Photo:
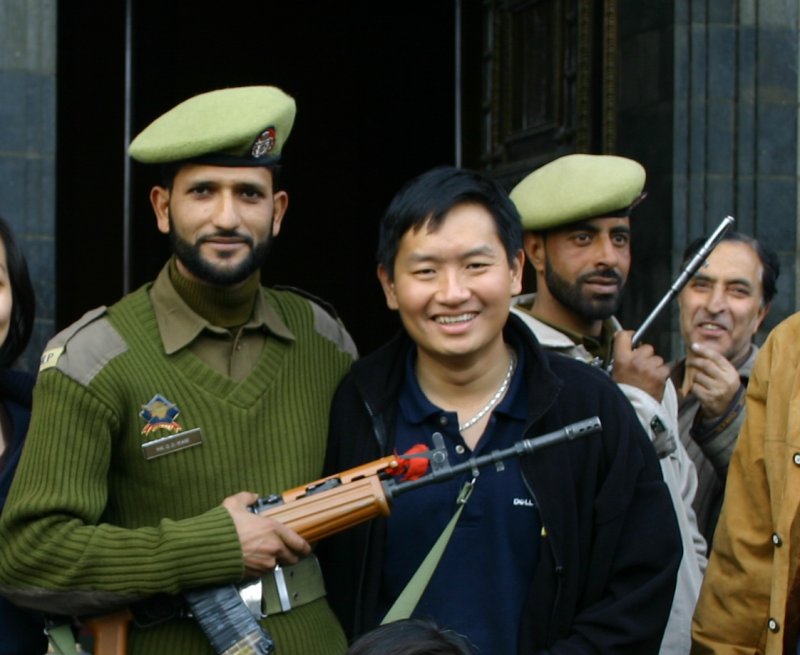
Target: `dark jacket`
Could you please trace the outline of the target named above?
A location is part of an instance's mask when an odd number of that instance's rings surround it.
[[[529,438],[596,415],[603,423],[603,433],[547,448],[524,458],[521,469],[537,503],[544,528],[538,563],[519,631],[519,652],[657,654],[670,609],[681,552],[680,537],[669,494],[663,482],[657,458],[629,403],[607,376],[582,363],[542,350],[530,332],[512,315],[506,327],[506,340],[523,344],[531,408],[523,437]],[[339,388],[332,405],[326,476],[392,452],[398,391],[402,382],[405,358],[413,344],[404,334],[355,364]],[[386,521],[377,519],[325,540],[319,547],[331,604],[351,637],[374,627]]]
[[[0,513],[4,506],[22,449],[30,417],[33,377],[26,373],[4,369],[0,369],[0,400],[10,419],[11,434],[5,436],[10,438],[2,457],[0,469]],[[43,632],[43,623],[41,618],[10,603],[7,599],[0,597],[0,655],[29,654],[44,653],[48,648]]]

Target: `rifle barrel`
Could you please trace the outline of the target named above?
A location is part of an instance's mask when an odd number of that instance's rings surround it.
[[[731,216],[726,216],[689,262],[681,271],[678,277],[656,307],[647,317],[632,337],[632,344],[635,348],[640,342],[645,332],[672,299],[678,294],[700,267],[714,248],[734,223],[735,219]]]
[[[388,495],[393,498],[402,493],[429,484],[450,479],[466,471],[475,471],[490,464],[497,463],[510,458],[531,454],[540,449],[559,443],[572,440],[579,437],[599,432],[602,428],[600,418],[596,416],[587,419],[572,423],[558,430],[536,437],[522,440],[507,449],[497,450],[482,456],[472,458],[465,462],[436,469],[418,479],[398,482],[394,480],[388,480],[386,486]]]

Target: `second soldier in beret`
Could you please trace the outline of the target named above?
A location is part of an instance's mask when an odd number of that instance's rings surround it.
[[[327,603],[319,568],[308,543],[292,530],[247,508],[258,496],[298,486],[320,477],[330,399],[356,355],[353,342],[337,318],[319,303],[299,293],[260,286],[260,269],[287,213],[288,199],[275,174],[295,116],[295,100],[276,87],[256,86],[216,90],[188,99],[153,122],[129,145],[134,160],[163,167],[163,182],[149,193],[158,229],[169,238],[174,253],[156,279],[107,308],[95,309],[51,340],[42,359],[28,443],[1,524],[0,590],[15,602],[50,613],[85,616],[125,609],[133,612],[128,654],[177,653],[184,655],[217,652],[249,639],[251,652],[265,652],[270,639],[280,655],[338,655],[347,648],[343,634]],[[200,604],[207,590],[230,589],[246,580],[260,582],[251,593],[256,614],[269,616],[259,625],[241,602]]]
[[[513,313],[522,318],[544,347],[608,370],[633,406],[660,459],[662,474],[670,490],[681,533],[684,551],[671,612],[660,651],[662,655],[689,652],[691,620],[706,564],[706,544],[699,532],[692,504],[697,487],[697,473],[678,435],[676,390],[669,380],[669,368],[648,344],[632,348],[632,331],[623,330],[615,317],[630,268],[631,213],[644,196],[645,170],[638,162],[619,156],[576,154],[559,158],[528,175],[509,194],[520,212],[525,235],[524,250],[536,273],[537,293],[516,297]]]

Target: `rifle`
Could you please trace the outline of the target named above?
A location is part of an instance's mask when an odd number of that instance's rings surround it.
[[[632,336],[632,346],[636,347],[646,331],[672,299],[679,293],[704,262],[715,247],[734,223],[735,219],[731,216],[726,216],[711,235],[682,270],[665,295]]]
[[[115,612],[86,619],[84,623],[92,632],[94,636],[94,652],[103,655],[125,655],[127,651],[127,642],[128,626],[133,617],[131,611],[127,607]]]
[[[531,454],[546,447],[598,432],[602,429],[599,418],[595,416],[538,437],[521,440],[507,449],[499,450],[453,465],[449,463],[443,437],[438,433],[433,435],[434,449],[418,445],[402,455],[391,455],[283,492],[262,497],[250,507],[252,512],[270,517],[283,523],[312,543],[377,517],[390,515],[391,501],[399,495],[420,487],[445,481],[469,471],[476,478],[482,468],[494,463],[500,471],[504,460]],[[221,655],[244,652],[267,655],[275,651],[273,642],[244,603],[236,586],[232,584],[186,591],[184,595],[194,615],[216,652]],[[124,650],[100,649],[100,644],[124,643],[131,612],[125,611],[93,618],[92,623],[96,644],[95,655],[124,655]]]

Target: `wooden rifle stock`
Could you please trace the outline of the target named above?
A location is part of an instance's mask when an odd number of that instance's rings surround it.
[[[311,543],[357,524],[389,513],[388,497],[379,476],[382,472],[391,471],[400,464],[397,456],[387,456],[336,475],[285,491],[279,496],[270,496],[260,500],[253,509],[257,513],[266,515],[285,524]],[[84,623],[92,632],[94,639],[94,655],[126,655],[127,637],[129,625],[133,617],[131,611],[126,608],[117,612],[85,619]],[[324,494],[313,494],[314,489],[326,490]]]
[[[94,654],[99,655],[126,655],[128,630],[132,615],[128,607],[119,611],[108,614],[88,618],[83,621],[85,625],[91,629],[94,639]]]
[[[379,516],[388,516],[390,512],[388,495],[381,475],[390,474],[400,466],[400,457],[388,456],[319,480],[310,484],[288,490],[279,495],[270,496],[260,499],[252,508],[254,512],[274,519],[286,525],[312,543],[353,526]]]
[[[455,465],[449,465],[443,437],[434,434],[434,450],[388,456],[290,490],[261,498],[251,508],[252,512],[268,516],[288,526],[311,543],[377,517],[390,515],[390,499],[401,493],[452,478],[461,473],[469,471],[475,476],[479,468],[500,462],[506,459],[531,454],[542,448],[600,431],[602,427],[597,416],[565,426],[559,430],[531,439],[523,439],[510,448],[489,453]],[[95,655],[124,655],[128,625],[133,616],[127,609],[116,613],[94,618],[86,622],[95,632]],[[431,467],[431,472],[418,471],[416,475],[408,475],[409,461],[422,457]]]
[[[449,479],[469,470],[476,477],[478,469],[510,458],[530,454],[544,447],[600,431],[602,426],[597,416],[565,426],[559,430],[531,439],[524,439],[509,448],[473,458],[451,466],[447,460],[447,452],[442,435],[434,435],[434,449],[423,453],[389,456],[288,491],[283,494],[261,498],[251,509],[256,513],[267,515],[289,526],[309,541],[314,542],[376,517],[389,515],[391,499],[401,493]],[[404,475],[406,462],[421,457],[431,463],[431,471],[423,475]]]
[[[323,493],[303,497],[291,502],[269,508],[259,513],[274,519],[288,526],[308,541],[312,543],[353,526],[380,516],[388,516],[390,512],[388,496],[380,478],[375,474],[327,490]]]

